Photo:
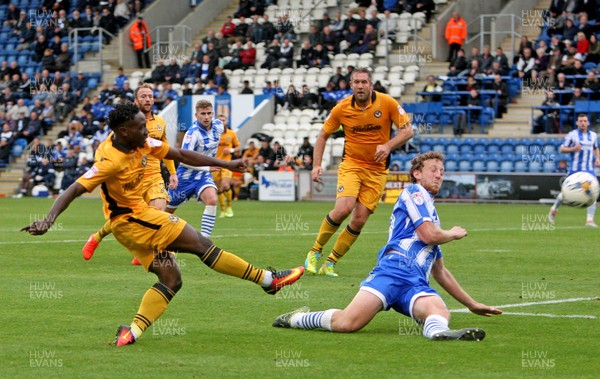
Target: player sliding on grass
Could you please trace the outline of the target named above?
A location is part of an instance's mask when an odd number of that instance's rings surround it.
[[[99,146],[96,162],[93,167],[66,190],[56,201],[45,219],[36,221],[22,229],[33,235],[44,235],[62,212],[79,196],[101,185],[105,218],[110,219],[112,231],[116,239],[136,257],[147,270],[157,275],[159,281],[148,289],[142,299],[139,309],[130,326],[122,325],[117,330],[116,347],[134,343],[149,326],[162,315],[173,297],[181,287],[182,280],[175,256],[171,251],[179,251],[194,254],[213,270],[259,284],[268,294],[274,294],[284,286],[294,283],[303,273],[303,267],[282,271],[259,269],[235,255],[218,248],[178,217],[149,206],[144,200],[141,188],[149,155],[162,159],[171,159],[195,166],[218,166],[237,171],[244,170],[244,165],[238,160],[227,162],[193,152],[170,147],[166,143],[149,138],[144,115],[133,103],[119,104],[108,116],[114,135]]]
[[[142,184],[140,185],[145,201],[151,206],[163,211],[165,210],[169,200],[161,172],[160,161],[152,156],[148,156]],[[153,90],[151,86],[147,84],[142,84],[136,88],[134,95],[135,103],[146,117],[146,126],[149,131],[149,137],[160,141],[167,142],[166,132],[167,132],[166,122],[162,117],[153,114],[152,109],[154,102]],[[81,251],[84,259],[89,260],[93,255],[100,242],[111,232],[110,223],[109,219],[99,231],[91,235]],[[163,161],[170,174],[169,188],[176,188],[178,183],[174,162],[165,158]],[[131,264],[137,265],[141,264],[138,259],[134,257]]]
[[[482,340],[486,333],[477,327],[451,331],[448,326],[450,313],[440,296],[429,284],[430,273],[448,293],[474,313],[485,316],[503,313],[497,309],[477,302],[464,291],[453,276],[444,266],[440,245],[467,236],[466,229],[456,226],[448,230],[441,229],[433,197],[438,192],[443,181],[443,154],[431,152],[414,157],[410,173],[413,184],[404,189],[395,206],[391,216],[388,242],[379,252],[377,265],[362,283],[359,291],[350,304],[343,310],[330,309],[322,312],[312,312],[306,307],[278,316],[272,325],[277,327],[305,329],[321,328],[336,332],[355,332],[366,326],[378,312],[391,308],[413,319],[423,326],[423,336],[435,340]]]

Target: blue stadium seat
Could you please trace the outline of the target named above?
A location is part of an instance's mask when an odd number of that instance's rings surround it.
[[[408,160],[404,162],[404,170],[408,172],[410,171],[411,165],[411,160]]]
[[[453,160],[446,160],[445,163],[445,170],[451,172],[449,171],[455,172],[453,171],[458,171],[458,166],[457,161]]]
[[[440,143],[437,143],[432,146],[432,151],[444,153],[445,151],[446,146],[445,145]]]
[[[546,173],[550,173],[554,172],[555,168],[556,167],[554,162],[552,161],[545,161],[543,165],[543,172]]]
[[[17,59],[17,61],[18,65],[22,67],[23,66],[27,65],[29,61],[29,59],[28,57],[23,55],[19,55]]]
[[[96,89],[98,86],[98,80],[95,78],[90,78],[88,81],[88,85],[89,89]]]
[[[472,169],[472,165],[470,160],[461,160],[459,163],[459,171],[464,172],[470,172]]]
[[[420,151],[422,152],[426,152],[431,151],[432,147],[431,145],[423,142],[421,142],[420,147]]]
[[[459,152],[459,146],[451,142],[446,146],[446,154],[458,154]]]
[[[485,162],[482,160],[475,160],[474,162],[473,160],[472,170],[475,172],[484,172],[486,168]]]
[[[558,154],[558,150],[556,146],[555,145],[551,143],[547,143],[547,144],[543,146],[543,152],[545,155],[549,155]]]
[[[475,139],[473,146],[473,152],[477,154],[485,153],[489,151],[488,150],[489,140],[486,138],[480,138],[476,140]]]
[[[527,170],[527,163],[521,160],[522,161],[516,161],[514,164],[514,171],[517,172],[526,172]]]
[[[468,143],[463,142],[460,146],[460,153],[463,154],[470,154],[472,151],[472,145]]]
[[[500,151],[500,147],[503,143],[503,140],[499,138],[494,138],[489,141],[487,148],[488,153],[492,154],[499,153]]]
[[[535,160],[530,162],[529,163],[528,171],[534,173],[538,173],[542,171],[543,167],[542,168],[542,163],[539,161]]]
[[[512,161],[510,160],[505,160],[500,163],[500,172],[513,172],[514,168],[514,165]]]
[[[486,172],[498,172],[499,170],[499,164],[497,160],[488,160],[486,163]]]

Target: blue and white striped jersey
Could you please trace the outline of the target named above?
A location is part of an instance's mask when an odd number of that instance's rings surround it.
[[[421,273],[428,282],[433,262],[442,257],[441,248],[437,245],[428,245],[421,241],[418,236],[416,230],[423,222],[430,221],[440,228],[440,221],[434,205],[434,201],[433,197],[425,188],[418,184],[411,184],[404,189],[398,199],[394,207],[390,221],[388,242],[379,253],[378,260],[382,259],[388,251],[394,250],[402,254],[411,261],[415,269]]]
[[[563,147],[572,147],[578,144],[581,144],[581,151],[570,153],[571,157],[571,166],[569,169],[569,175],[573,174],[573,173],[582,171],[589,172],[595,176],[593,162],[594,164],[594,149],[598,148],[597,141],[597,136],[595,132],[588,130],[585,134],[578,129],[575,129],[567,134],[562,144]]]
[[[186,132],[182,142],[182,149],[185,150],[194,151],[210,157],[215,157],[219,144],[220,138],[224,131],[224,125],[219,119],[213,119],[209,130],[206,128],[196,120],[195,120],[190,128]],[[184,164],[180,164],[177,170],[177,175],[182,178],[186,179],[196,177],[200,178],[203,171]]]

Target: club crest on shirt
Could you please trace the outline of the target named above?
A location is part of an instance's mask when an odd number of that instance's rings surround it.
[[[144,155],[141,160],[141,163],[144,168],[147,164],[147,156]]]
[[[161,132],[162,130],[162,126],[161,125],[157,125],[156,127],[157,131]]]
[[[380,110],[376,110],[374,113],[374,117],[376,118],[380,118],[382,116],[382,112]]]
[[[344,191],[344,186],[342,185],[340,186],[339,186],[337,190],[339,194],[340,193]]]
[[[414,203],[417,205],[422,205],[424,204],[424,200],[423,196],[420,192],[416,192],[411,195],[412,198]]]
[[[178,222],[179,220],[178,216],[172,214],[168,216],[169,220],[174,223]]]

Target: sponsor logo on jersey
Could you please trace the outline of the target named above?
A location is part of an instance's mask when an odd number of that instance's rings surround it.
[[[89,179],[96,175],[98,172],[98,168],[97,170],[96,166],[92,166],[84,175],[84,178]]]
[[[411,195],[412,198],[414,203],[417,205],[422,205],[424,204],[424,200],[423,196],[420,192],[416,192]]]

